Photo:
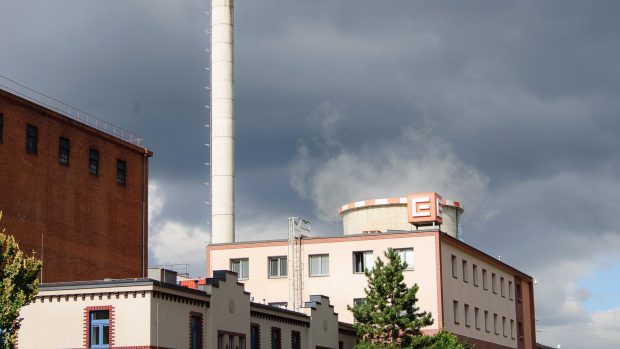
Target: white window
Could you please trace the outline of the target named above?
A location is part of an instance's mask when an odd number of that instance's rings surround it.
[[[272,278],[287,277],[287,256],[281,256],[279,257],[269,257],[269,277]]]
[[[366,270],[371,270],[373,267],[373,251],[366,251],[362,252],[353,252],[354,266],[354,273],[362,273]]]
[[[309,256],[310,262],[310,276],[324,276],[329,275],[329,254],[324,254],[322,255],[313,255]]]
[[[403,249],[395,249],[395,251],[399,254],[401,261],[401,262],[406,263],[406,270],[413,270],[414,268],[414,259],[413,248],[407,248]]]
[[[232,271],[237,273],[239,279],[248,279],[249,277],[249,261],[246,257],[241,259],[231,259],[230,262],[230,267]]]
[[[480,330],[479,317],[479,309],[480,308],[476,307],[474,309],[474,320],[475,328],[478,330]]]

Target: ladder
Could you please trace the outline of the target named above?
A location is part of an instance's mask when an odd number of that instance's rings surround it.
[[[289,227],[288,250],[288,267],[287,269],[289,277],[289,307],[295,311],[299,311],[302,305],[303,293],[303,270],[304,266],[303,261],[303,249],[302,238],[307,237],[304,233],[310,234],[310,223],[306,220],[296,217],[291,217],[288,219]]]

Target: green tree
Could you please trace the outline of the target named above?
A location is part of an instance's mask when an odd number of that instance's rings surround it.
[[[464,343],[459,342],[458,338],[453,334],[443,331],[441,331],[432,337],[432,344],[426,348],[431,349],[472,349],[472,346]]]
[[[38,275],[42,265],[40,261],[33,256],[25,256],[20,249],[13,236],[5,234],[4,228],[0,234],[0,265],[1,269],[0,290],[0,347],[5,348],[13,348],[21,321],[19,317],[19,312],[20,308],[30,303],[34,298],[38,291]],[[2,217],[2,213],[0,210],[0,221]]]
[[[408,266],[400,260],[399,254],[391,248],[384,254],[387,259],[387,265],[378,257],[373,269],[365,272],[368,282],[368,286],[365,290],[366,298],[352,308],[348,307],[353,314],[356,322],[354,326],[360,339],[357,349],[386,348],[422,348],[432,344],[432,337],[422,336],[420,328],[434,324],[429,312],[421,312],[416,305],[417,301],[416,294],[418,290],[417,283],[408,288],[404,281],[403,271]]]

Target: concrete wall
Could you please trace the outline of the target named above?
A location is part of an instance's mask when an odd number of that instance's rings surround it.
[[[303,276],[304,289],[302,300],[313,294],[324,294],[330,297],[330,301],[339,315],[340,321],[353,322],[352,314],[346,309],[347,305],[352,305],[353,299],[365,297],[363,289],[368,284],[365,275],[361,273],[354,273],[353,264],[353,252],[362,251],[373,251],[374,258],[380,257],[384,259],[383,253],[389,248],[414,248],[415,265],[412,270],[405,271],[405,282],[410,285],[417,283],[421,286],[418,295],[420,309],[431,312],[436,323],[428,329],[437,329],[438,309],[438,264],[436,238],[436,233],[426,232],[422,233],[396,233],[309,239],[303,241],[302,261],[304,265]],[[249,280],[241,280],[256,302],[289,302],[289,278],[268,278],[268,258],[275,256],[287,256],[287,241],[273,242],[239,243],[235,244],[208,245],[208,273],[214,269],[230,269],[230,259],[249,258]],[[309,276],[309,255],[329,254],[329,264],[330,272],[328,276]]]
[[[0,208],[3,212],[2,227],[6,227],[7,233],[14,235],[23,251],[36,253],[37,257],[43,259],[42,282],[89,280],[111,278],[142,277],[146,267],[147,255],[147,220],[146,213],[148,165],[144,156],[147,150],[123,141],[0,90],[0,112],[4,117],[3,140],[0,145]],[[26,153],[26,127],[28,123],[38,128],[38,154]],[[58,158],[60,136],[70,139],[70,156],[68,166],[60,164]],[[88,167],[89,147],[99,151],[99,176],[90,175]],[[126,185],[118,185],[116,179],[116,159],[125,160],[127,169]]]
[[[366,231],[378,231],[385,232],[388,230],[402,230],[407,231],[416,229],[407,221],[407,204],[402,205],[376,206],[362,208],[349,211],[342,214],[343,224],[343,230],[345,235],[360,234]]]

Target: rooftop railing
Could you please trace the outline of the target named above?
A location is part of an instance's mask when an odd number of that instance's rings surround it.
[[[20,84],[15,81],[0,75],[0,89],[4,90],[68,117],[95,128],[108,134],[133,144],[140,146],[144,139],[138,135],[87,113],[70,105]]]

